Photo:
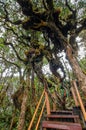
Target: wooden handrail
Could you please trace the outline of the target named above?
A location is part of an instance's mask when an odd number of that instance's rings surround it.
[[[43,112],[45,106],[45,102],[47,101],[44,101],[41,112],[39,117],[38,120],[35,130],[38,130],[39,125]]]
[[[85,120],[86,122],[86,113],[82,100],[80,95],[75,81],[73,81],[74,87],[79,101],[82,112]]]
[[[36,115],[41,102],[45,92],[45,89],[42,94],[40,99],[36,108],[33,116],[29,126],[28,129],[29,130],[31,130],[32,125]]]
[[[42,94],[40,99],[36,108],[33,116],[29,126],[28,129],[29,130],[31,130],[33,123],[34,120],[37,113],[39,107],[41,103],[42,99],[45,93],[45,98],[42,108],[40,115],[38,119],[38,120],[35,130],[37,130],[40,122],[41,116],[42,116],[45,105],[46,103],[47,114],[50,114],[50,106],[49,101],[48,94],[46,90],[45,88]]]
[[[71,91],[73,96],[74,102],[75,100],[75,104],[78,108],[79,105],[79,103],[77,97],[77,96],[74,90],[74,87],[71,87]]]

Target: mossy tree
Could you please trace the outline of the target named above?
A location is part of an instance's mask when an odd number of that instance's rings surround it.
[[[1,9],[0,18],[1,34],[0,43],[3,47],[3,45],[8,48],[8,52],[10,52],[10,55],[4,52],[4,48],[2,52],[1,50],[0,57],[1,59],[5,64],[8,63],[14,66],[16,66],[16,68],[20,75],[20,80],[21,82],[23,77],[24,78],[23,80],[27,77],[28,73],[30,77],[31,71],[32,69],[37,75],[37,76],[41,82],[45,81],[45,79],[47,83],[50,88],[52,85],[45,77],[42,71],[43,61],[44,63],[44,58],[46,59],[47,63],[49,63],[51,71],[58,79],[61,82],[65,79],[66,75],[65,73],[63,64],[60,59],[59,54],[59,53],[64,52],[66,55],[66,57],[70,64],[72,68],[74,74],[84,92],[86,92],[86,76],[81,69],[76,59],[78,47],[77,48],[76,38],[79,34],[82,31],[86,29],[86,16],[85,1],[79,1],[81,0],[76,1],[64,0],[66,1],[44,0],[40,1],[36,0],[10,0],[4,1],[0,0],[0,11]],[[60,68],[63,73],[63,77],[56,71]],[[34,40],[32,36],[34,33],[36,36]],[[22,130],[24,125],[20,127],[18,128]],[[22,75],[22,69],[24,73],[25,72],[23,76]],[[25,116],[25,112],[24,115],[22,116]],[[25,108],[24,111],[26,111]]]

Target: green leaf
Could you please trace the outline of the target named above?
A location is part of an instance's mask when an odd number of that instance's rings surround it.
[[[6,45],[2,44],[4,43],[4,39],[2,38],[0,38],[0,48],[2,48]]]

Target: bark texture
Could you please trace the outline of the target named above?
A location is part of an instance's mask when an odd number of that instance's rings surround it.
[[[27,106],[28,92],[28,88],[25,88],[24,95],[23,94],[23,99],[21,107],[21,111],[19,119],[18,128],[18,130],[24,130],[25,116]]]
[[[86,96],[86,76],[83,72],[78,63],[76,58],[75,58],[72,53],[72,49],[68,44],[67,48],[67,52],[66,52],[68,57],[68,61],[69,60],[72,67],[74,73],[79,82],[80,86],[85,94]]]

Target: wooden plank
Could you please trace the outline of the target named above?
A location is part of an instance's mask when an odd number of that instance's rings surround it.
[[[77,115],[47,115],[46,117],[51,120],[57,121],[55,120],[59,121],[68,122],[80,123],[79,116]]]
[[[61,130],[82,130],[82,128],[80,124],[78,123],[65,123],[61,122],[47,121],[43,121],[42,124],[42,129],[47,128],[51,128],[56,129],[57,128]]]
[[[48,115],[45,117],[52,118],[79,118],[79,116],[77,115]]]
[[[51,110],[51,114],[56,114],[60,115],[58,114],[63,115],[72,115],[73,113],[72,109],[71,111],[69,110],[56,111]]]

